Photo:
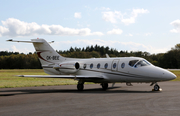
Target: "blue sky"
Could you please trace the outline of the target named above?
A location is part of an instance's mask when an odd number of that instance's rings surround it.
[[[180,1],[176,0],[153,0],[149,1],[141,0],[80,0],[52,0],[54,1],[46,0],[0,0],[0,47],[0,51],[15,51],[27,53],[30,52],[35,52],[32,44],[6,42],[6,40],[11,38],[15,40],[28,40],[38,38],[43,38],[49,41],[55,41],[55,43],[51,44],[55,50],[68,50],[71,46],[80,48],[96,44],[110,47],[118,50],[129,51],[146,51],[151,53],[165,53],[177,44],[180,43],[180,6],[179,8]]]

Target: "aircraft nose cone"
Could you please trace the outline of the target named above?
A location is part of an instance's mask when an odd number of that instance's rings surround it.
[[[163,77],[168,80],[172,80],[177,78],[177,76],[171,72],[170,71],[166,71],[164,72],[163,73]]]

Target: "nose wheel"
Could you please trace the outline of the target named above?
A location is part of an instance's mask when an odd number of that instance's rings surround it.
[[[154,85],[154,91],[159,91],[160,88],[159,85],[155,84],[157,85]]]
[[[152,91],[162,91],[162,90],[158,84],[156,83],[154,86],[154,87]]]

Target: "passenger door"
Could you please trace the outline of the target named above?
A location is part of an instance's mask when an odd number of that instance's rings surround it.
[[[119,59],[116,59],[112,61],[111,70],[113,71],[117,71],[118,69]]]

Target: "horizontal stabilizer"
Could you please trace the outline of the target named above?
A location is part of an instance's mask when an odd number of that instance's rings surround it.
[[[36,41],[37,42],[30,41],[22,41],[10,39],[6,41],[14,42],[18,42],[31,43],[42,43],[44,42]]]
[[[30,43],[43,43],[45,42],[41,39],[33,39],[30,41],[22,41],[10,39],[5,41],[13,42],[17,42]],[[48,43],[54,43],[54,41],[50,42]]]
[[[60,78],[73,79],[105,79],[103,77],[99,76],[94,76],[80,75],[16,75],[19,77],[28,77],[41,78]]]

